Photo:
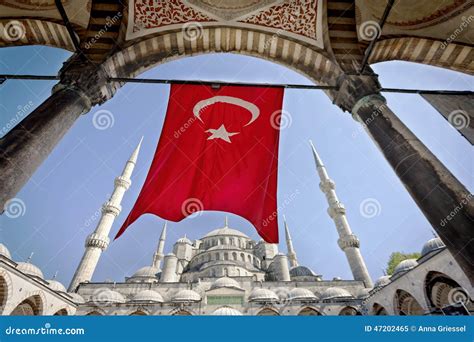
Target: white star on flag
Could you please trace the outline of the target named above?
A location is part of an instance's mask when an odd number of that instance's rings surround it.
[[[208,132],[212,134],[206,139],[208,140],[217,139],[221,139],[229,143],[231,143],[230,137],[234,135],[239,134],[238,132],[228,132],[223,124],[217,129],[210,129],[205,132]]]

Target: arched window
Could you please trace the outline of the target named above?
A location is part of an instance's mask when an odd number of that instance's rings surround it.
[[[423,315],[424,311],[418,301],[409,293],[400,289],[395,292],[394,298],[394,306],[396,314],[401,315]]]
[[[228,274],[228,270],[229,269],[225,268],[223,270],[223,275],[224,277],[228,276],[229,272]]]
[[[359,311],[352,307],[346,306],[348,307],[344,307],[339,313],[340,316],[349,315],[353,316],[357,315],[361,315],[361,313]]]
[[[257,313],[257,316],[279,316],[278,312],[272,309],[269,308],[265,308],[263,309]]]
[[[224,255],[224,260],[229,260],[229,256],[227,252],[225,252]]]
[[[220,255],[221,254],[217,253],[215,255],[215,260],[220,260]]]
[[[372,306],[372,311],[373,315],[388,315],[388,314],[385,308],[381,305],[377,303],[374,303],[373,308]]]
[[[102,316],[102,314],[100,312],[96,311],[92,311],[86,314],[88,316]]]
[[[144,316],[148,315],[143,311],[141,310],[137,310],[133,312],[129,315],[132,316]]]
[[[308,307],[304,307],[298,314],[300,316],[320,316],[321,314],[320,312],[313,308]]]
[[[54,316],[67,316],[68,314],[66,309],[64,308],[62,309],[61,309],[54,313]]]
[[[241,253],[240,255],[241,257],[241,259],[244,263],[245,261],[245,257],[244,253]]]
[[[6,303],[8,296],[8,287],[6,279],[4,277],[0,276],[0,308],[4,307]]]
[[[234,252],[232,254],[232,260],[237,260],[237,254],[238,253]]]
[[[252,261],[252,259],[250,255],[246,256],[248,257],[248,262],[251,263]]]
[[[427,275],[424,284],[427,301],[434,312],[446,306],[462,302],[470,311],[474,310],[474,306],[471,301],[468,294],[455,280],[443,273],[431,271]]]
[[[187,316],[192,315],[189,311],[183,310],[182,309],[174,313],[172,314],[174,315],[178,315]]]

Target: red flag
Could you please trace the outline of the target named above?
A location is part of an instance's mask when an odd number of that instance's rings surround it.
[[[214,210],[230,212],[244,217],[255,226],[260,236],[269,243],[278,243],[277,206],[277,175],[279,132],[279,120],[282,105],[283,89],[277,88],[230,86],[222,86],[216,89],[206,85],[184,85],[172,84],[167,112],[159,143],[149,172],[135,205],[116,236],[117,239],[141,214],[151,213],[168,220],[177,222],[199,210]]]

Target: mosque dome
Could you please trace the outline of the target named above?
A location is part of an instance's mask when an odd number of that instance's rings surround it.
[[[20,271],[26,274],[31,276],[35,276],[40,278],[44,278],[42,271],[36,266],[31,263],[27,262],[19,262],[16,268]]]
[[[192,241],[185,236],[186,237],[183,237],[177,240],[176,243],[182,243],[192,245]]]
[[[224,235],[232,236],[236,236],[246,238],[248,239],[249,237],[245,234],[237,230],[228,227],[224,227],[222,228],[216,229],[210,232],[203,237],[206,238],[218,236],[226,236]]]
[[[5,245],[0,243],[0,255],[2,255],[8,258],[9,259],[11,259],[11,255],[8,249]]]
[[[57,281],[53,279],[51,280],[47,280],[49,288],[53,290],[53,291],[60,292],[67,292],[67,291],[64,285],[58,281]]]
[[[219,316],[241,316],[242,314],[241,312],[235,309],[228,307],[223,307],[216,309],[212,314],[212,315]]]
[[[241,289],[241,288],[238,282],[235,280],[231,278],[227,277],[223,277],[218,279],[211,285],[211,289],[222,288],[234,288]]]
[[[340,298],[352,298],[353,296],[346,290],[342,288],[338,287],[328,287],[321,295],[321,300],[326,300]]]
[[[188,290],[186,289],[178,292],[172,297],[172,302],[197,302],[201,300],[201,296],[196,292],[192,290]]]
[[[386,275],[384,275],[377,279],[374,285],[374,288],[377,288],[382,287],[390,283],[390,276]]]
[[[310,276],[315,276],[315,273],[309,268],[305,266],[295,266],[290,269],[290,275],[291,277]]]
[[[401,274],[399,273],[405,272],[417,266],[418,264],[419,263],[415,260],[417,259],[408,259],[401,261],[395,268],[393,274],[394,275]]]
[[[131,301],[136,302],[147,302],[162,303],[164,302],[163,298],[158,292],[151,290],[144,290],[140,292],[133,296]]]
[[[291,301],[313,301],[318,299],[315,295],[314,293],[307,289],[303,288],[294,288],[294,289],[290,291],[289,296],[288,296]]]
[[[272,291],[268,289],[258,288],[252,291],[249,296],[249,301],[252,302],[269,302],[278,301],[279,299],[277,295]]]
[[[67,293],[67,295],[71,297],[73,302],[77,304],[81,304],[85,303],[85,302],[84,298],[80,295],[76,293]]]
[[[436,237],[429,240],[424,244],[421,252],[421,256],[425,256],[434,251],[437,250],[441,249],[445,247],[445,245],[439,237]]]
[[[93,302],[100,303],[125,303],[125,300],[123,296],[118,292],[108,289],[103,289],[93,294],[92,299]]]
[[[132,276],[132,278],[141,277],[145,277],[156,278],[156,274],[160,272],[161,270],[155,267],[151,266],[146,266],[137,270]]]
[[[360,289],[357,293],[357,297],[358,299],[362,299],[368,297],[369,295],[370,289],[368,288],[364,288]]]

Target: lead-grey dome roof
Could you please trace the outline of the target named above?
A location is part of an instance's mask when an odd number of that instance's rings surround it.
[[[237,230],[227,227],[222,227],[224,228],[220,228],[213,230],[205,235],[203,238],[213,237],[218,236],[234,236],[243,237],[248,239],[249,237],[245,234]]]
[[[342,288],[338,287],[329,287],[322,293],[320,298],[323,300],[326,300],[340,298],[352,298],[353,296],[346,290]]]
[[[9,259],[11,259],[11,255],[8,249],[4,244],[0,243],[0,255],[2,255],[8,258]]]
[[[290,276],[294,277],[303,276],[315,276],[315,273],[309,268],[305,266],[295,266],[290,269]]]
[[[295,288],[290,291],[288,298],[292,301],[313,301],[318,299],[315,295],[314,293],[307,289],[303,288]]]
[[[260,302],[267,302],[278,301],[279,297],[272,291],[268,289],[258,288],[252,291],[249,296],[249,301]]]
[[[241,312],[233,308],[229,307],[223,307],[216,309],[212,314],[212,315],[221,316],[241,316],[242,314]]]
[[[438,237],[436,237],[429,240],[424,244],[421,252],[421,256],[424,256],[436,250],[437,250],[441,249],[445,247],[445,245],[442,240]]]
[[[135,302],[146,302],[163,303],[163,297],[158,292],[151,290],[144,290],[140,292],[139,292],[132,297],[132,301]]]
[[[390,281],[390,276],[386,275],[379,277],[374,284],[374,288],[382,287],[388,284],[391,280]]]
[[[395,268],[393,274],[394,275],[401,274],[399,273],[405,272],[417,266],[418,264],[417,260],[415,259],[408,259],[401,261]]]
[[[211,289],[222,288],[234,288],[241,289],[241,288],[238,282],[235,280],[231,278],[227,277],[222,277],[218,279],[211,285]]]
[[[172,301],[175,302],[197,302],[201,300],[201,296],[196,292],[192,290],[185,289],[180,291],[179,291],[172,297]]]
[[[33,264],[29,262],[19,262],[16,268],[22,272],[28,275],[32,276],[36,276],[40,278],[44,278],[42,271],[39,268]]]

